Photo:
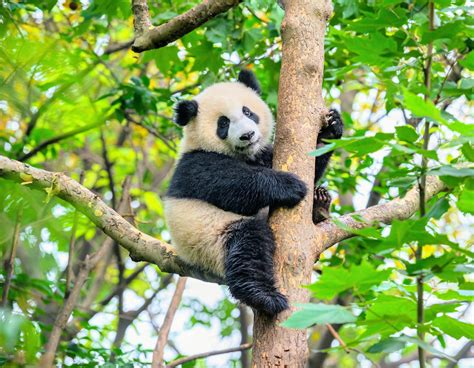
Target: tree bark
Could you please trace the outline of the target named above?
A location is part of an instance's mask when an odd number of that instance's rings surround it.
[[[316,253],[314,227],[311,221],[315,160],[307,154],[315,149],[317,134],[321,126],[326,109],[322,97],[322,87],[324,52],[324,38],[326,23],[332,11],[331,1],[325,0],[307,0],[293,1],[289,0],[283,2],[285,14],[282,24],[282,36],[283,44],[278,103],[278,112],[273,166],[277,169],[295,173],[308,185],[309,193],[301,204],[292,210],[280,209],[270,218],[277,245],[275,257],[275,270],[280,290],[288,296],[291,304],[309,302],[309,293],[300,286],[309,283]],[[253,367],[305,367],[308,356],[308,349],[305,330],[287,329],[279,326],[292,312],[286,311],[273,320],[257,313],[254,326]]]

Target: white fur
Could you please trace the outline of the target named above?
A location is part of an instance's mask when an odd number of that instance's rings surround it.
[[[237,120],[241,119],[245,121],[250,119],[243,116],[242,107],[246,106],[260,117],[259,124],[252,123],[258,130],[261,138],[257,145],[253,148],[252,154],[256,153],[271,141],[274,123],[272,114],[268,106],[260,97],[256,92],[239,82],[226,82],[212,85],[199,94],[194,99],[198,104],[198,116],[184,127],[180,153],[183,153],[198,149],[207,151],[223,153],[233,156],[237,156],[241,153],[235,149],[235,145],[230,140],[223,140],[218,137],[216,133],[217,127],[217,121],[220,116],[225,116]]]

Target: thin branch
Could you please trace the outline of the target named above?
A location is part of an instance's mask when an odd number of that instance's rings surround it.
[[[108,55],[130,48],[133,43],[133,39],[132,41],[129,41],[121,43],[112,44],[107,47],[104,52],[104,55]]]
[[[381,223],[389,224],[394,220],[406,219],[412,216],[419,208],[419,200],[420,196],[418,187],[414,187],[402,198],[397,198],[391,201],[349,214],[337,218],[338,221],[347,226],[354,229],[361,229],[373,226],[380,222]],[[334,222],[329,219],[315,225],[315,230],[321,240],[323,245],[324,250],[343,240],[355,235],[351,232],[341,228]],[[440,192],[446,189],[445,184],[435,176],[427,176],[426,196],[425,200],[428,200]],[[362,221],[358,221],[361,217]]]
[[[468,357],[472,357],[473,355],[471,351],[471,350],[474,345],[474,341],[470,341],[464,345],[459,351],[454,358],[455,362],[449,362],[446,368],[452,368],[456,367],[460,360]]]
[[[133,0],[132,4],[132,8],[135,18],[135,29],[137,33],[137,37],[132,46],[132,50],[136,52],[142,52],[147,50],[160,48],[182,37],[218,15],[225,12],[239,4],[243,0],[206,0],[184,13],[157,27],[150,29],[142,34],[140,32],[147,28],[146,17],[149,9],[144,10],[143,3],[147,4],[145,0]],[[141,8],[136,7],[137,3],[143,4]]]
[[[331,334],[339,343],[346,353],[350,353],[350,350],[342,339],[338,333],[333,327],[331,324],[327,323],[326,326]]]
[[[100,197],[62,173],[48,172],[0,155],[0,177],[16,181],[36,189],[47,189],[51,195],[55,195],[74,206],[85,215],[99,228],[129,251],[133,261],[145,261],[156,264],[162,272],[174,273],[199,279],[210,282],[224,283],[222,279],[218,276],[188,264],[178,258],[172,246],[142,232],[137,229],[102,201]]]
[[[189,356],[178,359],[169,363],[165,368],[172,368],[194,360],[200,359],[212,356],[247,350],[252,347],[252,343],[246,343],[248,344],[243,344],[237,347],[233,348],[212,351]]]
[[[77,304],[83,287],[89,276],[90,272],[103,258],[109,251],[112,241],[109,237],[102,245],[97,252],[92,255],[87,255],[84,261],[81,265],[73,287],[56,317],[43,354],[40,359],[39,366],[48,368],[53,366],[57,349],[60,341],[61,336],[73,311]],[[130,182],[128,179],[124,184],[124,188],[122,198],[118,207],[119,211],[123,209],[129,195]]]
[[[173,320],[182,298],[187,279],[184,277],[180,277],[177,283],[175,292],[172,298],[163,323],[159,333],[155,348],[153,352],[152,364],[152,368],[159,368],[164,367],[163,358],[164,353],[164,349],[166,345]]]
[[[420,340],[424,342],[425,334],[423,325],[424,321],[424,275],[422,273],[416,277],[417,293],[417,335]],[[426,207],[425,207],[427,191],[427,183],[426,170],[428,166],[428,158],[423,154],[421,168],[422,174],[419,183],[419,201],[420,217],[424,217],[426,213]],[[431,79],[433,55],[433,41],[428,44],[426,67],[424,69],[424,83],[426,88],[425,101],[429,99],[431,90]],[[423,149],[428,150],[430,138],[430,122],[425,118],[423,141]],[[433,0],[428,1],[428,7],[429,29],[431,33],[434,29],[434,4]],[[421,345],[418,345],[418,358],[420,368],[426,368],[426,353],[424,349]],[[423,244],[417,245],[415,256],[417,263],[421,261],[423,257]]]
[[[70,286],[72,281],[74,277],[73,262],[75,252],[76,234],[77,227],[78,221],[78,211],[75,209],[73,217],[73,224],[71,230],[71,235],[69,243],[68,260],[66,271],[65,299],[69,296]],[[79,183],[82,184],[84,177],[84,171],[81,171],[80,176]]]
[[[56,143],[74,136],[85,132],[93,129],[102,125],[103,125],[103,120],[98,121],[100,122],[95,122],[91,124],[80,127],[69,132],[64,133],[57,136],[44,141],[27,153],[19,156],[18,160],[23,162],[29,159],[49,146]]]
[[[8,295],[10,287],[14,269],[14,262],[19,241],[19,236],[20,232],[23,209],[22,207],[19,207],[16,218],[15,227],[13,233],[12,244],[10,254],[8,260],[5,265],[5,269],[6,273],[4,286],[3,287],[2,298],[2,302],[1,304],[2,308],[6,308],[8,301]]]

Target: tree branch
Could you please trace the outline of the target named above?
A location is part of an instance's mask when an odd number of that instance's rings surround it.
[[[132,10],[134,17],[134,29],[137,36],[140,36],[147,31],[152,28],[152,26],[150,18],[148,5],[146,0],[132,0]]]
[[[178,282],[177,282],[175,291],[172,298],[161,328],[158,337],[154,351],[153,350],[152,368],[159,368],[164,367],[163,361],[164,349],[166,345],[171,327],[173,320],[182,298],[187,279],[185,278],[179,278]]]
[[[180,38],[208,21],[218,15],[225,12],[239,4],[243,0],[205,0],[188,11],[159,26],[149,29],[152,24],[147,25],[147,16],[149,21],[148,8],[145,0],[132,0],[132,8],[135,19],[135,30],[137,37],[132,46],[132,50],[136,52],[142,52],[147,50],[160,48]],[[146,28],[148,30],[143,33]]]
[[[252,343],[246,343],[234,348],[213,351],[202,353],[181,358],[173,361],[165,367],[170,368],[176,367],[188,362],[195,360],[212,356],[247,350],[252,347]]]
[[[138,230],[102,201],[100,197],[62,173],[45,171],[0,155],[0,177],[20,182],[33,188],[46,190],[51,195],[55,195],[76,207],[80,211],[90,219],[93,223],[130,252],[130,257],[135,261],[146,261],[157,265],[162,272],[174,273],[199,279],[210,282],[224,283],[220,277],[211,273],[189,265],[177,257],[172,246],[148,235]]]
[[[420,195],[417,185],[409,191],[403,198],[398,198],[383,204],[378,205],[340,217],[336,220],[351,228],[358,229],[366,228],[374,225],[378,222],[389,224],[394,220],[406,219],[412,216],[419,208],[419,199]],[[343,240],[354,236],[354,234],[337,226],[336,223],[329,219],[316,225],[316,232],[322,241],[323,249],[326,249],[335,244]],[[432,176],[428,176],[426,182],[426,195],[425,200],[428,200],[440,192],[446,189],[445,185],[438,177]],[[357,218],[362,218],[363,222],[356,219]]]
[[[14,270],[14,262],[19,242],[19,236],[20,232],[23,209],[24,208],[20,207],[17,213],[15,227],[13,233],[13,237],[12,244],[9,257],[5,264],[5,272],[6,270],[5,281],[3,287],[1,307],[6,308],[8,301],[8,295],[9,291]]]

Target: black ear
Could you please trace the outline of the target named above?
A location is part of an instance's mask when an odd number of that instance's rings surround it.
[[[180,101],[175,107],[175,112],[174,119],[175,123],[181,126],[187,125],[190,121],[192,119],[197,116],[198,110],[198,103],[193,100],[188,100],[184,101]]]
[[[242,83],[253,90],[259,94],[261,94],[261,89],[258,81],[254,73],[251,71],[247,69],[242,69],[239,74],[238,79],[238,81]]]

